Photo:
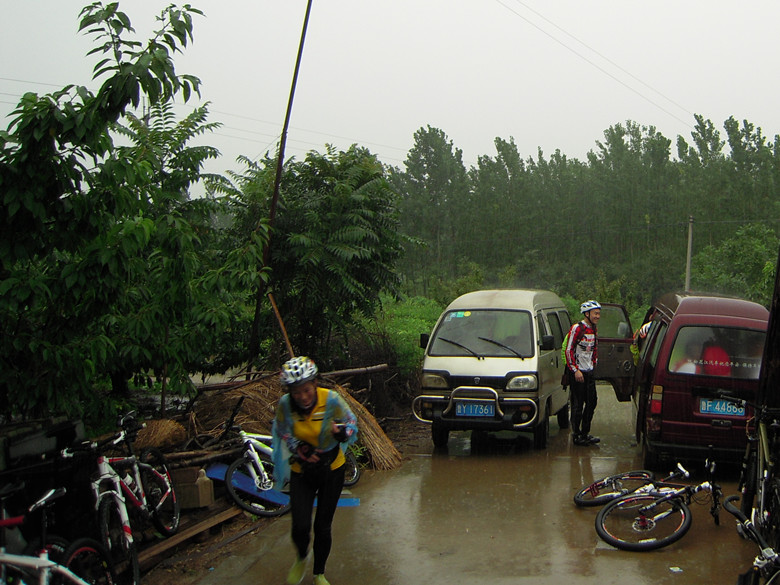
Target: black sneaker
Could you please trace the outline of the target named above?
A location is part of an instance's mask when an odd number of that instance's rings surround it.
[[[581,435],[574,435],[573,438],[573,444],[576,445],[581,446],[585,446],[590,444],[587,439],[587,438]]]
[[[600,442],[600,438],[589,434],[582,438],[586,441],[586,444],[596,444]]]

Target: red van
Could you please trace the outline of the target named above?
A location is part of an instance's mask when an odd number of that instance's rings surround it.
[[[651,323],[647,336],[639,341],[639,357],[634,382],[633,399],[637,415],[636,434],[643,451],[644,467],[657,469],[662,458],[704,460],[711,445],[718,460],[739,460],[744,452],[746,440],[745,425],[751,413],[719,397],[722,393],[753,401],[758,393],[759,377],[769,314],[765,307],[742,299],[686,294],[670,293],[657,300],[646,314],[645,323]]]

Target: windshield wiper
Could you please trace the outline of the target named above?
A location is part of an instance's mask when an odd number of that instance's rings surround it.
[[[438,339],[456,346],[463,349],[471,354],[478,359],[485,359],[481,355],[477,353],[468,347],[458,342],[442,337],[438,337]]]
[[[478,339],[494,344],[513,353],[521,359],[526,359],[527,355],[526,357],[513,348],[509,346],[495,340],[489,338],[483,337],[478,337]]]

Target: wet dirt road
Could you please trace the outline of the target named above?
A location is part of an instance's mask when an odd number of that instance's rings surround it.
[[[749,566],[756,551],[753,544],[738,537],[732,517],[722,510],[720,526],[715,526],[706,505],[692,504],[693,526],[685,538],[662,550],[642,553],[621,552],[603,543],[594,531],[595,508],[576,508],[571,497],[581,486],[609,473],[642,467],[633,439],[630,404],[618,404],[610,387],[599,387],[599,403],[592,431],[603,438],[600,447],[573,447],[568,430],[560,430],[552,421],[550,444],[546,451],[533,451],[529,434],[491,436],[473,449],[469,433],[452,433],[447,452],[434,451],[430,442],[422,446],[395,472],[366,472],[350,494],[360,499],[360,506],[339,508],[334,523],[334,545],[326,574],[332,585],[435,585],[497,583],[574,584],[731,584]],[[294,556],[289,536],[289,516],[283,516],[255,535],[246,537],[229,558],[195,581],[200,585],[282,585]],[[725,495],[736,494],[737,470],[721,468],[718,477]],[[690,464],[690,471],[699,471],[700,465]],[[303,583],[311,583],[310,573]]]

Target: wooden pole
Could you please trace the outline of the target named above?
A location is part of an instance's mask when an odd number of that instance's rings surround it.
[[[272,294],[268,292],[268,297],[270,301],[278,322],[284,338],[289,356],[290,359],[295,357],[285,326],[279,311]]]

